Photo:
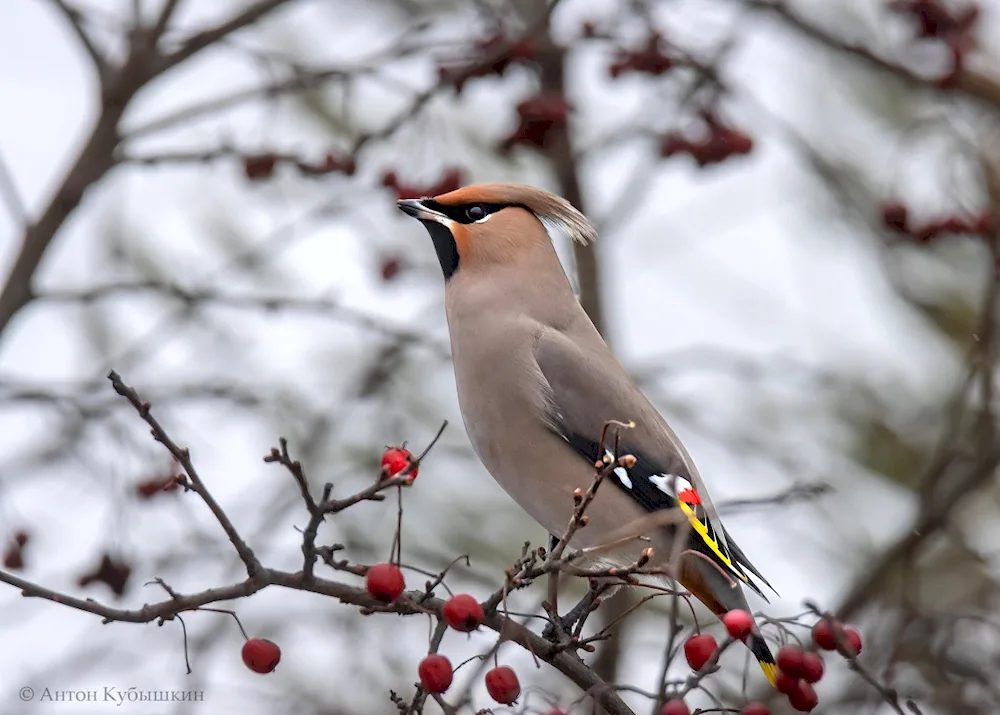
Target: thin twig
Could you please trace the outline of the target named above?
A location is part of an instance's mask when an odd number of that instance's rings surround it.
[[[165,0],[156,21],[151,30],[151,36],[154,42],[158,40],[165,32],[179,4],[180,0]]]
[[[6,206],[14,221],[23,225],[27,225],[29,221],[28,212],[25,204],[16,184],[14,176],[7,163],[0,153],[0,198]]]
[[[239,535],[228,516],[212,495],[198,474],[192,462],[189,450],[179,446],[172,440],[158,421],[151,413],[151,406],[149,402],[144,402],[133,388],[125,384],[117,372],[112,369],[107,376],[116,392],[125,398],[137,411],[140,417],[150,426],[153,438],[164,445],[182,467],[190,481],[190,488],[198,494],[208,507],[226,534],[246,568],[249,577],[253,579],[262,567],[254,553]]]
[[[64,16],[89,56],[100,77],[105,75],[108,69],[107,61],[98,48],[84,26],[84,16],[82,11],[72,6],[64,0],[48,0]]]

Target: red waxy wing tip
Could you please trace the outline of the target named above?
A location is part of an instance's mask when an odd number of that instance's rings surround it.
[[[701,503],[699,495],[690,487],[679,492],[678,496],[679,500],[691,505],[696,505]]]

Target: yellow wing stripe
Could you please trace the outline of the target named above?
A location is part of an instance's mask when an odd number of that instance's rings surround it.
[[[678,504],[689,520],[693,528],[716,556],[726,565],[728,569],[742,581],[749,584],[748,578],[737,569],[726,555],[722,551],[715,540],[709,535],[707,527],[696,515],[690,505],[682,501],[678,500]]]

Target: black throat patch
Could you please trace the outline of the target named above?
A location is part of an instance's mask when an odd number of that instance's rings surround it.
[[[459,262],[459,256],[455,240],[447,227],[435,221],[422,221],[430,236],[446,281],[453,275],[458,268]]]

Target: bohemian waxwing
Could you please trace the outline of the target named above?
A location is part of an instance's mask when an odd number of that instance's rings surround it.
[[[740,583],[765,596],[746,572],[770,586],[724,529],[695,466],[681,442],[617,360],[581,306],[560,263],[546,226],[562,230],[584,244],[596,239],[595,227],[566,200],[534,187],[505,183],[472,185],[431,198],[399,200],[398,208],[421,221],[430,235],[446,282],[445,301],[460,408],[469,437],[482,463],[509,495],[554,537],[564,533],[573,514],[575,489],[587,490],[595,479],[595,463],[611,452],[611,439],[600,445],[608,421],[632,422],[634,427],[617,431],[619,455],[635,455],[633,468],[618,467],[587,510],[588,525],[576,532],[569,546],[598,554],[593,561],[604,567],[627,567],[651,544],[654,564],[672,559],[678,581],[719,617],[734,609],[750,611]],[[690,526],[661,520],[622,543],[622,527],[662,510],[686,516]],[[773,685],[777,666],[757,627],[745,641]],[[674,534],[686,534],[687,544],[674,544]]]

